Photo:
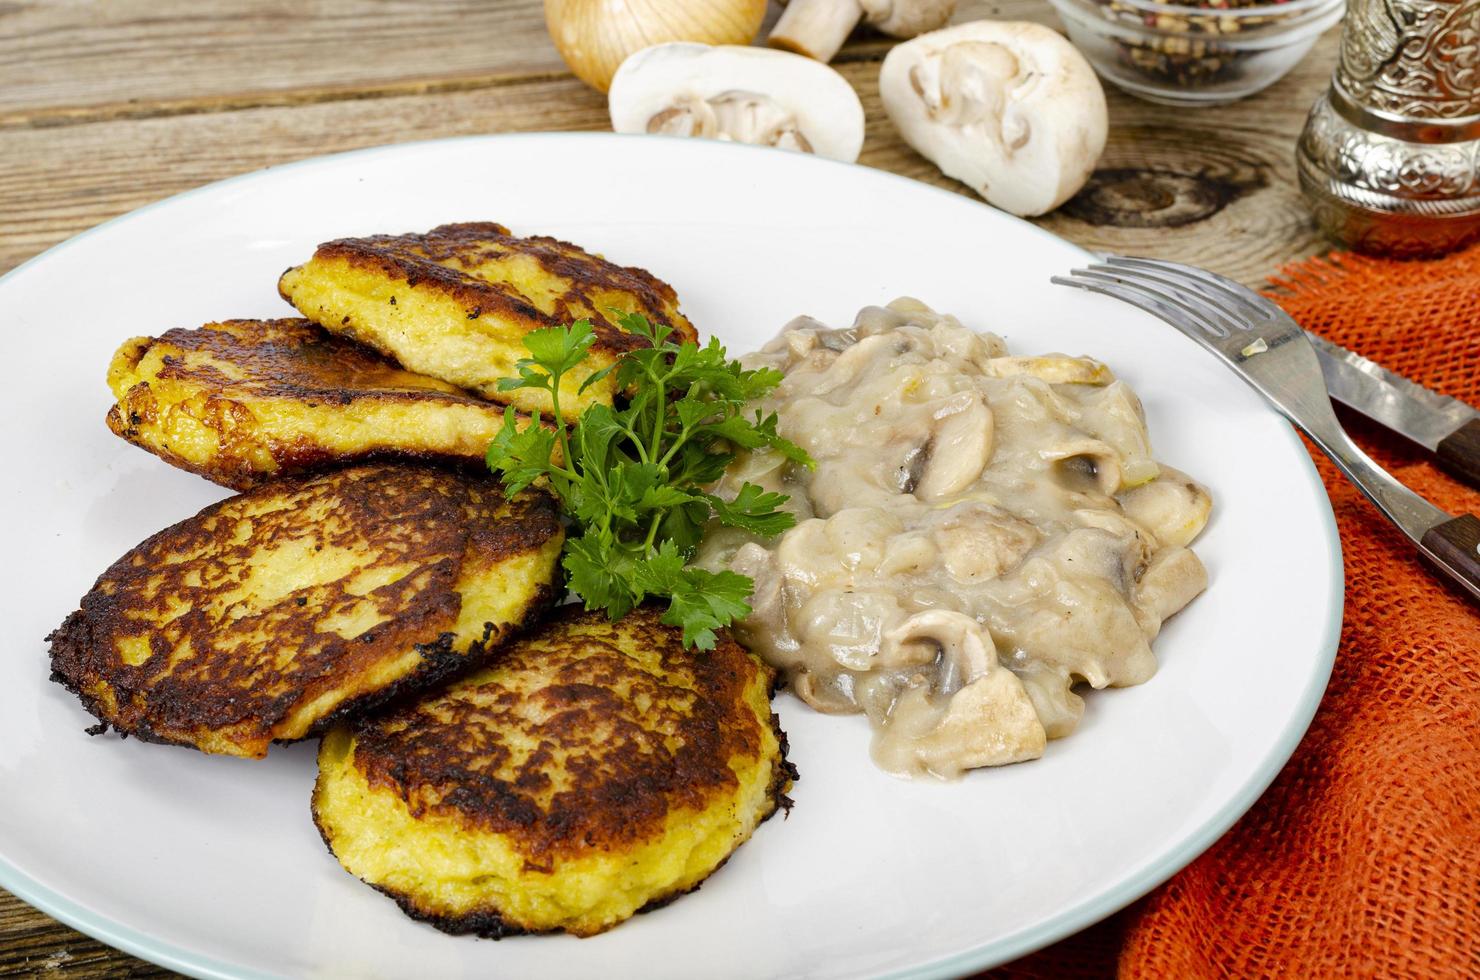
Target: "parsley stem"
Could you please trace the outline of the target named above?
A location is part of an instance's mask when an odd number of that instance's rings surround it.
[[[558,372],[548,375],[552,406],[552,411],[562,458],[563,468],[570,466],[572,461],[569,442],[568,429],[561,413],[559,395],[559,383],[563,372]],[[578,478],[574,472],[566,470],[568,477],[573,481]]]
[[[643,550],[646,556],[652,553],[654,544],[656,540],[656,535],[660,525],[662,513],[655,513],[651,519],[649,527],[644,543]]]
[[[621,430],[631,441],[637,450],[641,462],[646,463],[650,462],[646,447],[641,438],[632,426],[628,425],[624,425]]]
[[[688,440],[690,431],[688,426],[683,426],[668,450],[658,462],[659,467],[666,467],[669,462],[682,446],[686,444]]]
[[[656,409],[654,418],[652,442],[650,455],[655,458],[660,454],[662,447],[662,437],[665,429],[666,397],[666,379],[654,375],[648,371],[649,378],[654,382],[656,397]]]

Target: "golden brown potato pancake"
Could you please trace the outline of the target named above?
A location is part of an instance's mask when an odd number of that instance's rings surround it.
[[[301,739],[331,722],[476,663],[550,603],[563,536],[552,497],[531,491],[508,500],[498,482],[426,467],[364,466],[280,482],[220,502],[144,541],[112,565],[50,639],[53,679],[70,688],[105,726],[146,740],[193,746],[206,752],[256,757],[265,756],[270,742]]]
[[[133,338],[117,350],[107,378],[117,401],[106,417],[111,431],[174,465],[235,489],[247,489],[269,479],[349,463],[380,459],[481,462],[488,443],[503,427],[503,408],[440,380],[407,372],[375,351],[334,336],[304,319],[222,321],[191,330],[174,329],[157,338]]]
[[[307,264],[288,269],[279,280],[279,293],[305,315],[327,329],[375,347],[410,370],[438,378],[531,413],[551,413],[549,396],[534,389],[499,392],[498,380],[517,376],[514,364],[528,354],[521,341],[531,331],[588,318],[593,324],[596,339],[582,368],[564,377],[560,394],[562,415],[573,420],[589,403],[612,401],[615,383],[609,376],[579,393],[583,379],[646,341],[615,326],[609,310],[644,314],[652,323],[669,325],[681,340],[696,340],[695,330],[680,312],[673,288],[641,269],[619,266],[576,246],[547,237],[516,237],[503,225],[485,222],[443,225],[425,234],[385,235],[332,241],[320,246]]]
[[[567,606],[540,628],[505,647],[493,661],[413,703],[332,729],[322,743],[312,809],[324,839],[345,868],[397,901],[408,914],[450,932],[492,937],[559,930],[590,936],[697,887],[786,800],[784,793],[796,772],[785,759],[785,739],[770,708],[773,671],[726,636],[710,653],[683,649],[680,630],[661,624],[655,610],[640,608],[617,622]]]

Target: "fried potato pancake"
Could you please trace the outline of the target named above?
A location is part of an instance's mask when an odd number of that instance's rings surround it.
[[[679,310],[675,290],[642,269],[619,266],[568,243],[545,237],[516,237],[503,225],[486,222],[443,225],[426,233],[337,240],[321,245],[309,262],[284,272],[278,291],[302,313],[329,330],[373,346],[412,371],[430,375],[533,414],[552,412],[548,394],[534,390],[498,391],[498,380],[517,376],[514,364],[528,354],[521,341],[529,331],[590,319],[596,338],[582,367],[564,377],[560,394],[562,415],[573,420],[588,404],[612,401],[615,381],[608,376],[579,392],[585,378],[646,341],[614,325],[609,310],[643,314],[653,323],[673,327],[679,339],[696,340],[696,332]]]
[[[502,408],[443,381],[408,372],[372,350],[330,334],[305,319],[231,320],[126,341],[113,357],[107,380],[118,402],[108,413],[107,424],[114,433],[176,466],[241,491],[275,477],[298,474],[335,465],[383,459],[481,462],[488,443],[505,425]]]
[[[785,740],[769,707],[774,675],[768,667],[727,637],[707,654],[683,649],[680,630],[659,623],[659,612],[642,607],[616,623],[566,606],[550,622],[506,647],[487,665],[412,704],[332,729],[321,744],[312,811],[325,841],[345,868],[395,900],[408,914],[449,932],[490,937],[554,930],[590,936],[697,887],[781,805],[795,771],[785,759]]]
[[[563,535],[553,499],[541,491],[506,498],[498,481],[428,468],[385,465],[350,468],[275,484],[222,501],[144,541],[113,564],[50,638],[53,678],[75,692],[93,715],[122,734],[229,755],[262,757],[272,742],[302,739],[338,719],[434,682],[477,662],[550,603]]]

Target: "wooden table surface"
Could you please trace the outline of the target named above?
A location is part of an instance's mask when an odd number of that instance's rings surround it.
[[[512,131],[608,129],[604,97],[582,85],[566,70],[546,36],[539,0],[316,0],[23,0],[0,4],[0,272],[101,221],[188,188],[269,165],[358,147],[455,135]],[[1150,105],[1110,90],[1110,143],[1086,191],[1039,224],[1087,247],[1180,258],[1256,284],[1282,263],[1326,249],[1296,186],[1292,151],[1307,109],[1326,84],[1337,53],[1334,29],[1288,77],[1257,96],[1228,107],[1187,110]],[[0,976],[147,977],[172,975],[91,940],[0,891]],[[888,44],[876,36],[853,39],[834,63],[863,98],[869,124],[861,162],[967,193],[902,143],[883,114],[877,94],[877,69]],[[1031,19],[1058,26],[1051,8],[1040,0],[962,0],[956,19]]]

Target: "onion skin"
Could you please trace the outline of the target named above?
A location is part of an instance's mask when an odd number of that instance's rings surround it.
[[[545,0],[544,7],[548,33],[565,63],[578,78],[598,91],[606,92],[618,67],[631,53],[655,44],[673,41],[689,41],[715,45],[748,45],[756,36],[766,14],[767,0],[685,0],[681,4],[668,0]]]

